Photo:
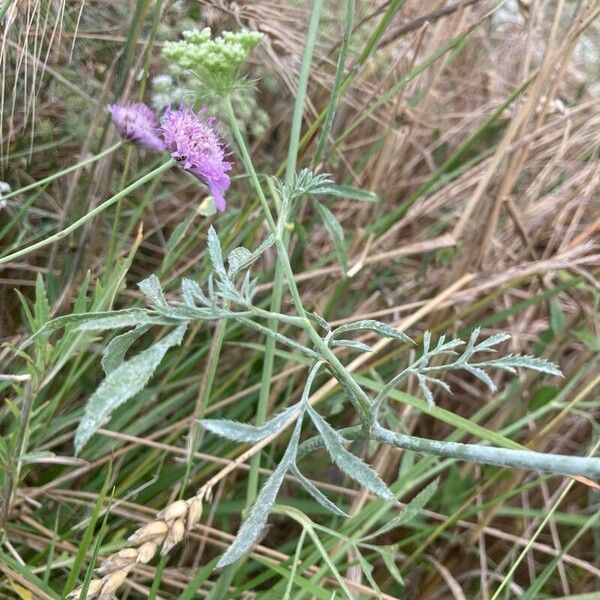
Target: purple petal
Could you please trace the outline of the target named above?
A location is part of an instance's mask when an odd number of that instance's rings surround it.
[[[150,107],[143,103],[125,104],[124,102],[106,106],[116,128],[124,139],[138,144],[143,147],[158,151],[162,151],[166,148],[161,136],[158,121],[154,112]]]
[[[165,144],[174,159],[178,161],[183,168],[195,175],[208,186],[214,198],[218,210],[223,211],[226,205],[223,193],[229,188],[230,179],[227,173],[232,168],[232,163],[226,161],[225,147],[216,129],[212,125],[214,118],[201,118],[206,109],[202,108],[197,114],[181,105],[178,110],[168,108],[160,121]]]

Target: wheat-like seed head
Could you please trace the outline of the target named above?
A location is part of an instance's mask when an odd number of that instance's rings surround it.
[[[185,500],[177,500],[158,513],[155,519],[144,525],[134,532],[128,539],[132,546],[122,549],[111,555],[103,561],[96,571],[99,577],[91,580],[86,595],[86,599],[110,600],[115,592],[125,581],[129,573],[136,564],[146,564],[155,556],[159,548],[162,555],[166,555],[174,546],[178,544],[201,518],[204,492]],[[82,588],[80,587],[69,594],[69,598],[79,598]]]

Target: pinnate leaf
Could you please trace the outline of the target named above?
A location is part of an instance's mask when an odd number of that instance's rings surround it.
[[[149,325],[139,325],[134,329],[119,335],[112,339],[106,348],[101,361],[102,367],[106,375],[116,369],[123,361],[126,353],[134,342],[149,329]]]
[[[204,428],[219,436],[235,441],[244,442],[258,442],[280,431],[299,409],[299,405],[295,405],[286,409],[262,425],[257,426],[226,419],[204,419],[200,422]]]
[[[265,483],[262,488],[246,519],[243,523],[233,543],[218,561],[217,568],[223,567],[236,561],[249,551],[260,535],[277,496],[285,475],[295,461],[303,418],[299,417],[285,453],[279,465]]]
[[[219,239],[215,229],[211,226],[208,231],[208,251],[214,270],[222,277],[226,278],[226,273],[224,265],[221,247]]]
[[[169,348],[180,344],[187,326],[183,325],[177,328],[158,342],[129,360],[124,362],[110,373],[99,386],[86,404],[84,416],[80,422],[75,435],[75,448],[78,453],[93,434],[104,422],[116,408],[128,400],[144,388],[163,358]]]
[[[157,276],[153,274],[138,283],[138,286],[142,292],[154,307],[158,309],[165,309],[169,307],[164,296],[160,282]]]
[[[370,467],[344,448],[343,443],[344,439],[311,407],[309,407],[309,414],[323,440],[324,444],[334,463],[338,465],[343,472],[360,483],[375,494],[387,500],[391,501],[395,499],[394,495],[388,487],[375,472]]]
[[[293,465],[290,469],[291,473],[296,477],[298,481],[305,489],[321,506],[338,516],[346,518],[348,515],[327,498],[323,493],[302,474],[296,465]]]
[[[384,337],[396,339],[409,343],[414,343],[412,339],[404,333],[390,325],[380,321],[368,319],[346,324],[339,327],[335,330],[335,336],[352,331],[373,331]]]

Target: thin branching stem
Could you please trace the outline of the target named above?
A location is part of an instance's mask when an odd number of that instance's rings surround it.
[[[174,165],[175,161],[171,159],[143,176],[102,203],[95,208],[67,227],[53,235],[29,246],[0,258],[0,264],[3,264],[26,255],[62,239],[126,196],[145,183],[153,179],[169,169]]]
[[[244,165],[249,174],[265,215],[266,220],[273,235],[279,261],[287,281],[298,316],[302,319],[304,329],[316,349],[328,362],[332,368],[337,378],[343,382],[351,393],[349,397],[364,422],[368,422],[370,418],[370,400],[367,395],[323,340],[314,327],[309,319],[295,281],[281,232],[282,228],[277,226],[261,186],[238,123],[229,98],[227,98],[225,104],[232,129],[241,154]],[[285,219],[286,214],[282,214],[279,219]]]
[[[432,440],[394,432],[375,423],[367,435],[360,425],[339,430],[340,435],[349,440],[358,439],[366,439],[419,453],[496,466],[524,469],[549,473],[557,475],[581,476],[596,480],[600,479],[600,457],[578,457],[537,452],[529,450],[516,450],[476,444],[466,444],[454,442]],[[324,445],[323,440],[317,436],[303,442],[298,451],[298,460]]]

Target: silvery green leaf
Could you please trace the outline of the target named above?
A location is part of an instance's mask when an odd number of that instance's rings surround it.
[[[88,313],[80,313],[61,316],[54,319],[48,322],[40,329],[27,339],[19,346],[18,351],[24,350],[27,346],[38,338],[49,334],[57,329],[71,325],[75,325],[82,329],[95,330],[118,328],[133,327],[139,324],[148,323],[162,323],[166,320],[162,317],[156,317],[149,315],[145,309],[133,308],[116,311],[103,311]],[[88,327],[82,327],[84,323],[89,323]]]
[[[425,378],[418,372],[416,375],[421,389],[425,398],[430,408],[436,405],[432,394],[430,390],[427,385]]]
[[[497,351],[491,346],[495,346],[507,340],[511,339],[511,335],[505,332],[501,332],[493,335],[487,339],[483,340],[477,344],[475,348],[475,352],[487,350],[488,351],[493,352]]]
[[[450,387],[447,383],[442,380],[422,374],[421,376],[423,380],[443,388],[447,393],[451,394],[452,392]]]
[[[248,305],[252,304],[252,300],[254,295],[256,291],[256,282],[253,280],[251,280],[250,271],[246,271],[240,289],[241,296],[245,300]]]
[[[435,493],[438,486],[438,480],[435,480],[427,486],[420,492],[401,510],[400,514],[390,520],[380,528],[361,539],[366,540],[372,539],[404,524],[412,522],[423,509]]]
[[[502,369],[514,373],[516,368],[525,368],[540,372],[562,377],[562,372],[557,365],[547,360],[528,355],[518,355],[508,354],[510,355],[480,363],[473,363],[473,366],[490,368],[491,367]]]
[[[231,265],[231,253],[228,259],[230,264],[229,274],[231,278],[243,270],[249,268],[267,249],[273,245],[275,238],[271,233],[254,251],[250,252],[241,259],[239,261],[234,269]]]
[[[158,278],[153,274],[138,283],[138,286],[142,292],[154,307],[164,309],[169,308],[165,298]]]
[[[332,329],[331,328],[328,322],[319,315],[316,313],[307,313],[309,318],[313,320],[322,328],[326,331],[328,332]]]
[[[327,207],[320,203],[316,203],[317,209],[332,239],[336,253],[344,274],[345,274],[348,269],[348,264],[346,247],[344,237],[344,230],[335,216]]]
[[[296,477],[298,481],[313,498],[323,507],[336,515],[344,518],[348,517],[348,515],[327,498],[323,493],[302,474],[296,465],[292,465],[290,468],[291,473]]]
[[[200,307],[193,307],[182,304],[179,304],[168,307],[170,308],[162,314],[176,320],[181,321],[201,320],[214,319],[215,315],[211,309]]]
[[[259,282],[258,278],[254,278],[250,280],[249,288],[247,294],[248,298],[248,302],[251,304],[254,298],[258,291],[258,288]]]
[[[198,301],[205,306],[209,306],[210,302],[197,282],[187,278],[183,278],[181,284],[182,295],[186,304],[191,307],[196,307],[196,301]]]
[[[239,302],[241,298],[239,293],[233,284],[229,279],[219,279],[216,284],[218,289],[218,295],[222,298],[229,301],[234,302]]]
[[[327,173],[317,174],[306,168],[295,174],[292,188],[287,190],[290,199],[294,199],[307,194],[319,195],[317,194],[326,194],[330,193],[331,185],[334,181],[331,175]]]
[[[412,339],[403,332],[388,324],[377,320],[363,320],[343,325],[335,329],[334,335],[336,335],[352,331],[366,330],[375,332],[382,336],[403,341],[409,343],[414,343]]]
[[[475,350],[475,345],[478,337],[480,333],[480,328],[478,327],[471,332],[469,340],[463,354],[463,359],[468,360],[472,355]]]
[[[249,551],[260,535],[277,496],[285,475],[295,461],[302,424],[302,415],[300,415],[289,443],[281,462],[263,486],[246,519],[243,523],[234,541],[218,562],[217,568],[223,567],[236,561]]]
[[[464,369],[470,373],[485,384],[492,392],[495,392],[497,388],[494,382],[484,370],[474,366],[470,365],[465,365]]]
[[[372,352],[373,348],[366,344],[359,341],[350,340],[346,339],[340,339],[332,342],[331,347],[346,347],[363,352]]]
[[[330,186],[326,193],[330,194],[336,197],[367,202],[377,202],[379,199],[376,193],[364,190],[353,186],[345,185],[339,185],[335,184]]]
[[[431,341],[431,332],[427,330],[424,332],[423,339],[423,352],[425,355],[429,354],[430,345]]]
[[[244,247],[237,247],[232,250],[229,254],[227,259],[228,263],[228,275],[231,277],[240,271],[240,265],[242,264],[252,255],[250,251]]]
[[[111,372],[98,387],[86,404],[85,413],[77,429],[75,437],[75,448],[78,453],[96,430],[110,415],[112,411],[132,397],[144,388],[162,360],[168,349],[181,343],[187,326],[183,325],[178,327],[169,334],[146,350],[125,362]]]
[[[258,442],[280,431],[282,428],[299,409],[297,404],[286,409],[262,425],[257,426],[226,419],[204,419],[200,421],[201,425],[210,432],[230,440],[242,442]]]
[[[223,260],[220,242],[215,229],[211,226],[208,231],[208,250],[211,262],[215,271],[222,277],[226,279],[226,273]]]
[[[214,280],[213,273],[211,272],[208,277],[207,287],[208,291],[208,297],[210,300],[210,304],[214,309],[215,303],[214,284]]]
[[[155,324],[171,325],[176,323],[176,321],[165,316],[153,316],[142,310],[128,309],[136,312],[116,311],[113,313],[108,313],[103,317],[98,314],[95,317],[90,314],[86,315],[72,315],[79,317],[87,317],[84,319],[78,319],[82,322],[77,326],[79,330],[90,331],[100,331],[112,329],[129,327],[146,324],[150,325]]]
[[[441,354],[457,354],[453,349],[462,345],[465,343],[460,339],[455,339],[445,342],[445,337],[446,336],[442,335],[439,340],[435,348],[431,352],[432,356],[434,354],[438,355]]]
[[[345,440],[310,406],[308,410],[311,418],[322,438],[325,446],[334,463],[338,465],[343,472],[377,495],[387,500],[393,501],[395,497],[389,488],[371,468],[357,457],[344,448],[343,443]]]
[[[116,369],[123,361],[126,353],[134,342],[149,329],[149,325],[139,325],[131,330],[117,336],[110,341],[105,350],[101,362],[102,367],[106,375]]]
[[[302,394],[301,398],[301,402],[308,406],[308,403],[313,382],[317,375],[324,362],[319,360],[314,364],[312,365],[309,371],[305,385]]]
[[[268,336],[272,337],[276,340],[285,345],[299,351],[301,353],[318,360],[321,357],[316,352],[289,338],[288,338],[282,334],[263,325],[258,322],[238,316],[241,313],[237,313],[238,319],[241,322],[246,324]]]

